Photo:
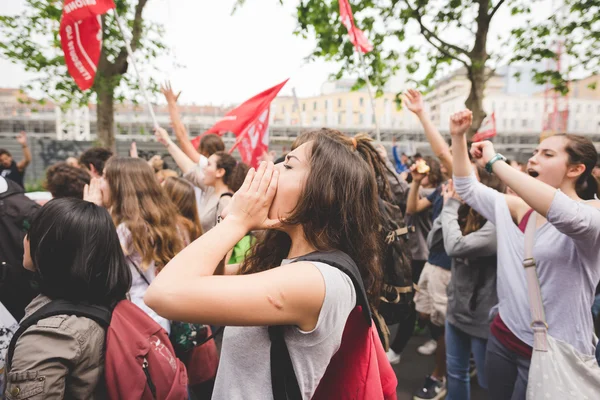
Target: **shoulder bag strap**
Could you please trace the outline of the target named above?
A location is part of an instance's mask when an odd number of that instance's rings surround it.
[[[80,304],[75,304],[65,300],[54,300],[43,306],[37,311],[21,322],[20,326],[13,336],[9,345],[7,352],[6,360],[7,370],[10,370],[10,367],[18,339],[28,328],[36,324],[40,320],[59,315],[74,315],[80,317],[85,317],[94,321],[106,329],[110,324],[112,313],[108,308],[96,305]]]
[[[234,194],[230,192],[226,192],[226,193],[221,194],[217,203],[216,208],[215,223],[219,223],[220,221],[220,209],[221,201],[223,198],[224,197],[233,197]]]
[[[150,286],[150,283],[146,276],[144,274],[139,267],[132,259],[128,254],[126,257],[126,258],[134,267],[138,273],[140,275],[147,285],[148,286]]]
[[[548,327],[545,316],[542,299],[540,286],[536,268],[536,263],[533,254],[533,249],[535,241],[537,214],[534,210],[530,216],[525,231],[525,236],[524,257],[523,266],[525,269],[532,321],[531,325],[534,333],[534,350],[548,352],[547,335]]]

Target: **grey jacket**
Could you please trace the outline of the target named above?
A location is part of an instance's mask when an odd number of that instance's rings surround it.
[[[439,219],[443,229],[443,242],[448,255],[452,258],[452,276],[447,290],[448,298],[447,321],[469,335],[487,339],[489,333],[490,311],[497,303],[498,299],[496,290],[497,250],[496,228],[490,221],[486,222],[482,228],[465,236],[461,232],[458,220],[458,211],[461,204],[458,200],[450,199],[446,204]]]
[[[11,365],[11,369],[7,372],[6,399],[12,400],[25,399],[32,400],[73,399],[90,400],[106,398],[106,387],[104,381],[104,351],[105,331],[101,326],[88,318],[64,315],[59,315],[41,320],[26,330],[18,339]],[[52,300],[47,297],[39,295],[29,305],[26,310],[25,319]]]

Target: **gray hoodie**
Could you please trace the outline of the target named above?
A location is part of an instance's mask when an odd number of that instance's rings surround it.
[[[448,298],[447,320],[455,327],[468,334],[476,337],[487,338],[489,333],[490,317],[490,311],[498,302],[496,289],[497,253],[496,227],[488,221],[479,230],[463,236],[458,221],[458,211],[461,204],[457,199],[449,199],[445,206],[439,219],[443,228],[443,242],[448,255],[452,258],[452,276],[447,290]],[[439,224],[434,224],[434,229]]]

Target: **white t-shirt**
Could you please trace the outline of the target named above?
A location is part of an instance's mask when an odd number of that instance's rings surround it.
[[[356,304],[356,294],[351,279],[341,271],[324,263],[313,262],[323,276],[326,290],[325,296],[316,327],[311,332],[305,332],[296,327],[286,327],[285,338],[303,399],[311,399],[333,356],[340,347],[342,336],[348,316]],[[270,341],[266,325],[257,327],[227,327],[224,332],[221,356],[212,399],[223,400],[259,399],[264,400],[273,399],[271,380],[270,357]],[[291,261],[284,260],[283,266]]]

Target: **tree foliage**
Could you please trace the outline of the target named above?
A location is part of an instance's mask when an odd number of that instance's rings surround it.
[[[25,8],[22,14],[9,16],[5,15],[0,16],[0,53],[14,63],[23,65],[26,71],[33,72],[35,77],[22,89],[42,91],[52,100],[62,106],[83,105],[98,101],[102,97],[111,102],[110,112],[112,112],[112,101],[120,102],[129,99],[136,101],[139,93],[138,81],[128,70],[127,54],[123,36],[119,30],[112,10],[102,16],[103,36],[103,46],[94,84],[90,91],[81,92],[67,71],[60,41],[59,31],[63,2],[58,0],[25,0]],[[152,66],[152,60],[167,50],[161,38],[165,31],[161,25],[144,20],[141,16],[148,0],[116,0],[116,10],[128,27],[130,44],[140,64]],[[114,133],[111,126],[98,126],[102,144],[112,145],[114,141]],[[158,91],[158,83],[152,80],[145,83],[151,91]],[[113,119],[112,115],[108,118],[103,118],[110,124]],[[97,112],[100,121],[101,106]]]
[[[351,2],[357,26],[366,32],[374,47],[373,51],[365,55],[369,79],[380,95],[386,82],[401,70],[405,70],[416,86],[426,90],[433,82],[451,69],[462,68],[473,85],[465,105],[474,111],[474,122],[471,133],[479,127],[485,116],[482,105],[484,84],[493,74],[496,67],[505,62],[552,60],[556,58],[555,38],[566,37],[566,52],[578,60],[581,67],[593,72],[598,70],[598,51],[600,30],[598,26],[598,0],[565,0],[567,18],[559,18],[560,14],[553,14],[551,18],[538,24],[531,10],[535,5],[550,6],[546,0],[356,0]],[[320,58],[339,63],[340,67],[334,78],[338,79],[347,74],[359,74],[362,67],[349,40],[347,31],[340,21],[338,0],[300,0],[297,10],[297,34],[306,37],[315,37],[318,43],[308,59]],[[488,50],[488,38],[494,18],[502,7],[508,8],[513,16],[527,20],[522,27],[506,32],[504,45],[496,52]],[[550,82],[562,91],[566,89],[567,71],[558,72],[551,68],[534,70],[537,83]],[[355,89],[366,83],[359,77]],[[239,0],[238,6],[246,2]]]

